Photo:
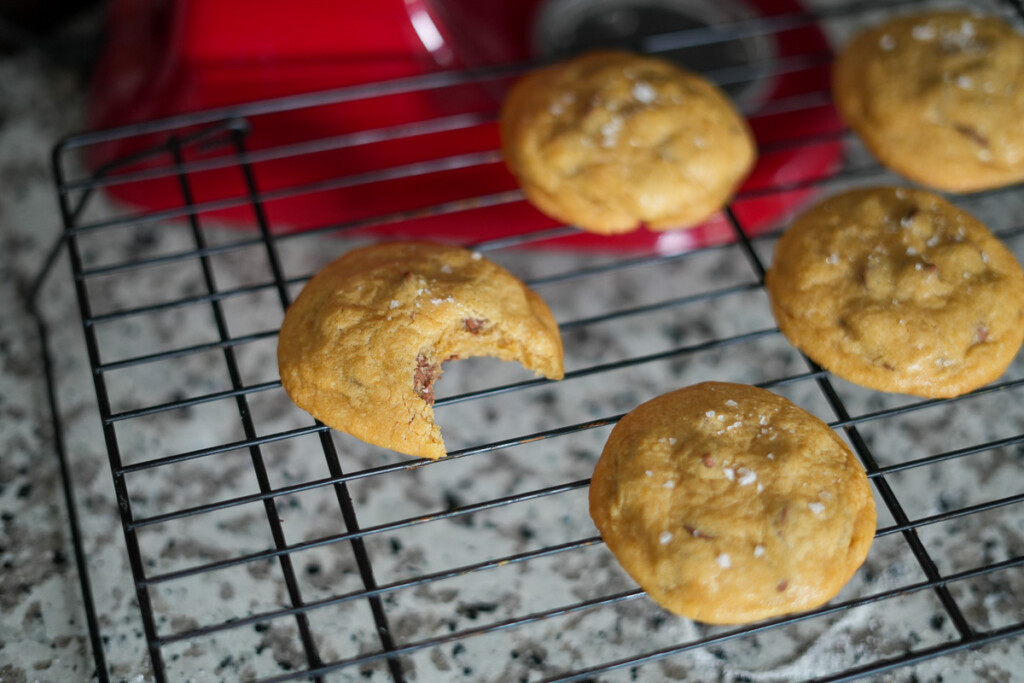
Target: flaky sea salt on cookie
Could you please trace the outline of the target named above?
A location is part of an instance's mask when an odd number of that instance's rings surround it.
[[[778,327],[793,344],[825,368],[844,379],[873,389],[930,397],[949,397],[966,393],[998,378],[1012,361],[1024,340],[1024,274],[1011,252],[979,221],[931,192],[899,188],[870,188],[850,191],[828,199],[800,215],[780,239],[765,283]]]
[[[1024,181],[1024,47],[1024,37],[1000,19],[965,12],[935,11],[900,17],[859,34],[842,52],[834,67],[833,90],[839,113],[883,164],[916,182],[952,192],[970,192]]]
[[[632,231],[642,223],[655,230],[692,226],[718,211],[748,174],[757,156],[750,129],[723,93],[709,81],[663,60],[615,51],[597,51],[533,72],[516,83],[508,94],[501,112],[502,153],[529,201],[549,215],[592,232],[609,234]]]
[[[708,382],[677,390],[646,402],[625,416],[612,431],[594,473],[590,489],[590,512],[598,530],[621,565],[654,600],[670,611],[708,624],[739,624],[813,608],[835,596],[864,561],[873,538],[876,521],[875,506],[865,472],[850,450],[826,424],[778,395],[748,385]]]
[[[443,362],[473,356],[489,356],[516,361],[546,377],[559,380],[564,376],[562,343],[556,322],[543,300],[507,271],[476,253],[456,247],[425,243],[387,243],[352,250],[314,275],[287,312],[279,335],[278,360],[283,387],[296,404],[327,425],[370,443],[415,456],[434,459],[447,454],[438,427],[433,420],[433,383],[441,374]]]

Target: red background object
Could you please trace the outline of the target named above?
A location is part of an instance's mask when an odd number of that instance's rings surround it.
[[[108,128],[202,110],[469,67],[528,60],[528,37],[538,1],[480,2],[476,0],[341,2],[334,0],[113,0],[110,9],[108,46],[98,66],[91,99],[91,126]],[[264,208],[274,230],[298,230],[335,225],[513,190],[517,185],[495,152],[499,142],[494,115],[511,78],[279,111],[250,117],[246,149],[259,150],[453,115],[479,112],[484,122],[456,130],[350,146],[256,162],[254,169],[261,193],[288,195],[288,188],[356,175],[325,190],[266,200]],[[471,242],[538,230],[558,224],[521,200],[496,206],[401,221],[376,230],[376,234]],[[826,141],[764,152],[744,190],[822,178],[835,170],[840,158],[839,142]],[[617,237],[578,235],[553,242],[576,248],[675,250],[722,240],[728,228],[719,217],[696,229],[663,234],[643,230]],[[840,130],[832,105],[825,104],[771,115],[753,114],[749,120],[761,145]],[[174,177],[109,185],[107,191],[121,201],[153,210],[182,206],[181,186]],[[771,226],[806,197],[808,190],[740,199],[732,206],[746,228],[755,232]],[[760,102],[764,107],[785,97],[828,90],[828,65],[773,76]],[[245,196],[247,190],[237,166],[194,172],[191,184],[198,202]],[[434,159],[477,153],[489,154],[487,163],[398,179],[372,181],[375,172]],[[818,27],[805,26],[773,35],[776,58],[826,53],[828,45]],[[133,136],[89,148],[88,162],[96,170],[160,141],[158,136]],[[252,226],[252,208],[240,201],[239,206],[208,212],[222,222]],[[800,11],[796,0],[747,0],[748,5],[766,15]],[[117,168],[115,174],[168,165],[165,154]],[[221,157],[225,149],[186,147],[187,160]]]

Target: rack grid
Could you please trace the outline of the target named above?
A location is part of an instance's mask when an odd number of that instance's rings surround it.
[[[498,151],[483,149],[266,189],[261,175],[268,164],[493,126],[497,111],[466,112],[267,148],[251,148],[250,134],[260,117],[333,105],[367,106],[381,97],[506,82],[527,67],[514,65],[424,76],[250,104],[67,138],[54,151],[55,180],[66,229],[38,283],[61,253],[69,257],[130,569],[153,673],[158,681],[189,677],[187,649],[205,644],[221,661],[244,665],[253,680],[660,680],[712,672],[723,680],[849,680],[1010,642],[1019,663],[1024,610],[1013,589],[1024,580],[1024,488],[1013,485],[1024,458],[1024,370],[1019,359],[1000,382],[956,399],[937,401],[878,395],[841,382],[792,350],[772,323],[762,289],[765,267],[785,217],[754,227],[749,207],[778,199],[794,210],[809,198],[851,185],[893,181],[842,127],[778,137],[761,145],[761,154],[832,145],[842,149],[844,164],[808,177],[741,189],[714,230],[672,249],[595,250],[573,226],[543,225],[466,244],[511,268],[550,301],[566,340],[568,373],[561,383],[529,378],[489,361],[461,361],[446,368],[435,407],[451,453],[441,462],[412,461],[334,433],[288,404],[272,361],[276,331],[285,308],[315,269],[354,244],[400,235],[424,235],[418,220],[471,215],[478,221],[525,205],[518,190],[507,188],[290,231],[273,217],[276,204],[500,164]],[[691,381],[715,378],[744,381],[778,391],[823,417],[848,440],[868,471],[881,510],[877,539],[865,567],[837,599],[820,609],[742,628],[707,628],[665,615],[617,568],[586,516],[587,479],[609,428],[636,403]],[[650,50],[773,34],[811,25],[852,26],[921,2],[832,4],[814,13],[787,14],[655,38]],[[1019,186],[955,199],[988,220],[1019,257],[1024,251],[1024,226],[1013,222]],[[99,677],[108,680],[100,615],[94,606],[65,445],[59,441],[66,496]],[[175,203],[145,210],[110,203],[99,193],[146,183],[174,183]],[[830,106],[821,90],[745,107],[761,119]],[[828,53],[781,57],[756,69],[756,76],[827,68]],[[140,144],[96,172],[80,171],[79,158],[124,140]],[[39,316],[53,413],[60,433],[59,388],[46,340],[52,324]],[[203,184],[211,173],[235,173],[232,192],[210,197]],[[752,79],[754,69],[709,73],[724,86]],[[244,213],[255,230],[231,229],[232,211]],[[985,6],[1024,19],[1019,3]]]

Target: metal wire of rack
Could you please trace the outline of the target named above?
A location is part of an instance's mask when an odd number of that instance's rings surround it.
[[[497,151],[484,150],[269,189],[261,184],[261,164],[492,125],[495,112],[471,113],[250,150],[250,120],[283,112],[506,79],[524,70],[522,65],[428,76],[257,103],[72,137],[57,146],[53,161],[65,229],[37,283],[34,299],[59,255],[70,260],[131,575],[153,673],[158,682],[187,676],[185,648],[214,642],[217,659],[245,661],[258,680],[660,680],[713,670],[724,680],[851,680],[1013,640],[1024,633],[1021,605],[1013,590],[1024,577],[1024,546],[1012,532],[955,562],[953,549],[994,528],[1021,529],[1024,493],[1008,476],[1024,454],[1023,372],[1017,363],[1001,382],[956,399],[940,401],[878,396],[845,384],[789,349],[764,311],[762,282],[771,243],[781,226],[752,230],[742,205],[885,178],[841,128],[763,144],[762,152],[841,142],[849,162],[834,172],[741,191],[724,213],[727,230],[695,249],[608,254],[543,250],[544,245],[580,234],[570,226],[550,226],[469,244],[518,271],[552,303],[567,341],[569,371],[558,385],[487,365],[447,370],[436,407],[447,438],[456,445],[442,462],[411,461],[356,443],[289,409],[268,358],[284,308],[326,255],[350,247],[348,236],[374,240],[380,227],[523,204],[515,189],[368,216],[294,232],[282,231],[273,218],[274,202],[497,163]],[[740,628],[708,628],[665,617],[613,564],[580,505],[603,435],[631,406],[686,380],[721,372],[786,394],[829,419],[860,456],[882,505],[877,540],[865,569],[835,601],[814,611]],[[857,3],[656,38],[650,49],[783,31],[824,22],[851,22],[919,2]],[[57,443],[98,676],[109,681],[101,623],[81,534],[67,448]],[[175,183],[178,202],[149,212],[109,208],[95,191],[155,181]],[[1014,225],[1006,206],[1021,190],[1012,187],[961,199],[999,217],[995,232],[1021,254],[1024,225]],[[71,177],[74,155],[132,138],[148,143],[96,172]],[[976,462],[997,478],[973,497],[947,499],[931,488]],[[827,104],[828,92],[799,93],[751,114],[762,117]],[[36,304],[56,431],[63,431],[48,330]],[[203,173],[237,171],[237,193],[202,197]],[[822,68],[829,55],[778,57],[769,71]],[[217,212],[247,210],[257,233],[223,230]],[[209,531],[220,545],[179,556],[172,551]],[[146,301],[124,295],[166,279],[164,296]],[[938,424],[939,439],[915,449],[913,434]],[[636,282],[654,283],[657,295],[617,296]],[[710,75],[721,83],[741,82],[751,74],[735,69]],[[773,646],[791,655],[762,670],[758,663]],[[110,259],[122,234],[131,234],[128,258]],[[993,609],[978,594],[995,589],[1009,603]],[[540,405],[544,414],[536,422],[516,422],[515,415]],[[917,504],[921,487],[940,497],[936,508]],[[901,630],[894,615],[931,626]],[[658,347],[646,338],[664,332],[672,343]],[[210,590],[219,591],[224,604],[209,605]],[[160,330],[138,332],[154,319]],[[870,638],[880,628],[889,644]],[[1004,4],[1024,19],[1020,4]],[[947,440],[941,429],[964,432]]]

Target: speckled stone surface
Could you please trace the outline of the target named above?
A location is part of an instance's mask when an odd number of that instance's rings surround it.
[[[49,147],[58,135],[80,126],[83,102],[82,83],[70,73],[52,67],[34,55],[0,58],[0,76],[5,92],[0,110],[0,275],[0,416],[0,614],[0,679],[7,681],[56,681],[87,680],[93,668],[84,625],[53,446],[40,367],[39,345],[22,297],[49,244],[61,229],[48,168]],[[84,478],[100,471],[96,461],[75,467]],[[64,314],[73,313],[73,301],[61,295]],[[78,391],[78,403],[89,394]]]
[[[437,387],[437,417],[451,451],[620,414],[664,391],[704,379],[759,382],[807,371],[804,362],[774,329],[767,302],[741,249],[731,246],[650,265],[545,282],[543,278],[602,264],[611,257],[501,250],[489,256],[538,287],[563,326],[569,379],[508,394],[444,404],[444,397],[530,377],[515,365],[477,359],[449,364]],[[82,83],[27,56],[0,60],[0,80],[10,92],[0,104],[0,306],[0,631],[0,681],[89,681],[93,670],[59,482],[36,338],[19,293],[35,272],[60,225],[46,157],[53,140],[81,127]],[[387,592],[381,600],[399,645],[438,640],[401,658],[409,682],[534,680],[730,631],[673,617],[642,596],[602,544],[593,545]],[[364,541],[379,585],[594,537],[584,487],[610,428],[605,426],[353,480],[349,488],[362,529],[557,486],[558,493],[369,534]],[[152,679],[68,266],[63,257],[43,291],[68,449],[111,680],[141,683]],[[596,681],[787,681],[816,677],[944,643],[957,636],[934,591],[924,590],[599,675]],[[1024,390],[1013,388],[875,420],[870,414],[918,400],[873,392],[835,380],[835,386],[879,465],[888,466],[1024,433]],[[281,562],[265,559],[156,583],[149,589],[158,633],[165,636],[289,606]],[[251,681],[308,667],[295,618],[284,616],[171,643],[162,649],[168,677],[176,681]],[[1015,443],[885,475],[911,521],[1024,492],[1024,448]],[[273,547],[265,506],[257,502],[140,527],[139,543],[148,577],[227,560]],[[250,451],[231,449],[210,456],[130,473],[125,482],[136,519],[259,492]],[[124,463],[137,463],[245,438],[236,403],[229,399],[117,422],[115,430]],[[1024,555],[1024,504],[1017,503],[920,527],[919,539],[943,575]],[[105,373],[115,413],[231,388],[220,351]],[[171,309],[96,326],[103,362],[216,340],[210,306]],[[97,277],[89,282],[95,313],[203,293],[197,263]],[[882,679],[930,681],[1017,681],[1024,666],[1024,642],[1015,638],[892,673]],[[949,585],[971,628],[983,631],[1019,622],[1024,611],[1024,571],[1014,568]],[[352,542],[305,545],[290,556],[301,598],[308,603],[363,590]],[[318,655],[325,662],[379,650],[365,598],[318,606],[307,617]],[[83,259],[90,267],[192,249],[191,235],[178,224],[128,229],[81,240]],[[293,545],[346,533],[334,490],[318,486],[275,499],[285,541]],[[841,602],[911,585],[925,578],[901,533],[878,537],[864,567],[838,597]],[[303,484],[331,475],[316,434],[269,442],[260,449],[271,488]],[[283,312],[273,289],[225,300],[223,312],[232,336],[276,330]],[[247,397],[257,435],[272,435],[313,424],[278,388]],[[280,241],[286,277],[307,276],[349,245],[330,237]],[[265,282],[270,275],[260,249],[239,249],[211,258],[218,288]],[[1019,189],[957,201],[1000,232],[1020,227],[1024,196]],[[236,360],[246,386],[277,379],[271,335],[237,347]],[[343,470],[351,472],[406,462],[401,456],[331,433]],[[452,633],[625,592],[623,600],[465,639],[443,640]],[[838,419],[813,381],[779,386],[779,392],[827,421]],[[735,293],[600,322],[586,318],[732,286]],[[379,661],[337,670],[326,681],[388,681],[391,676]],[[593,375],[576,371],[693,345],[694,350]],[[217,245],[237,241],[241,233],[210,227],[206,237]],[[700,350],[701,342],[750,333],[751,337],[719,349]],[[124,211],[98,198],[91,218]],[[853,142],[847,159],[853,168],[870,162]],[[1024,359],[1018,357],[1003,380],[1024,378]],[[1024,237],[1015,234],[1007,243],[1024,260]],[[895,523],[879,499],[880,528]],[[763,239],[755,247],[767,262],[773,242]],[[872,183],[894,181],[880,172],[860,179]]]

